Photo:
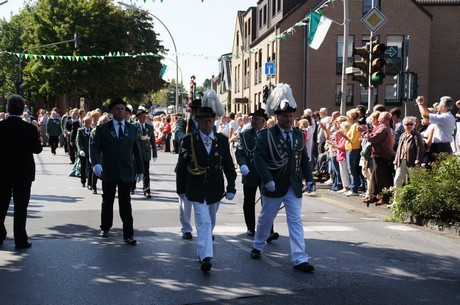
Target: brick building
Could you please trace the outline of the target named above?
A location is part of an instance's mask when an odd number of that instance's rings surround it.
[[[321,107],[327,107],[330,111],[339,110],[342,63],[343,27],[343,1],[337,1],[322,8],[323,15],[334,20],[324,41],[318,50],[310,49],[307,44],[307,26],[299,26],[299,22],[305,18],[311,10],[315,10],[328,1],[314,0],[258,0],[256,6],[237,12],[231,60],[229,68],[231,75],[226,87],[230,94],[231,110],[246,113],[263,106],[263,88],[281,82],[290,84],[298,106],[298,116],[306,108],[317,110]],[[448,95],[460,100],[460,78],[456,70],[460,63],[460,32],[455,30],[460,28],[460,0],[375,0],[376,6],[388,20],[374,35],[394,53],[387,55],[386,75],[383,84],[374,89],[374,102],[386,105],[388,109],[396,106],[404,109],[404,103],[394,97],[394,76],[409,64],[409,70],[418,74],[418,94],[426,97],[430,104],[439,100],[439,96]],[[349,0],[349,48],[347,66],[352,66],[353,48],[365,45],[369,40],[370,33],[360,20],[371,8],[372,0]],[[363,88],[349,75],[347,79],[346,99],[347,109],[354,108],[359,104],[368,105],[368,91]],[[275,74],[271,77],[265,75],[264,67],[266,62],[273,62],[275,66]],[[414,101],[408,101],[407,106],[407,114],[417,114]],[[407,37],[410,37],[409,62],[405,54]]]

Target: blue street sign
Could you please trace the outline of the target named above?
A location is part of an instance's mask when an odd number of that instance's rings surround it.
[[[275,73],[275,66],[274,62],[269,62],[265,63],[265,74],[268,75],[274,75]]]

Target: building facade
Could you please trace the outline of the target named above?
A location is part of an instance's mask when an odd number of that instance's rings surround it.
[[[325,106],[331,111],[340,109],[342,65],[353,66],[353,48],[364,46],[370,39],[370,30],[360,21],[372,7],[372,0],[348,0],[349,21],[348,58],[344,61],[342,52],[343,40],[343,1],[334,1],[333,5],[323,6],[330,1],[312,0],[258,0],[256,6],[237,13],[231,61],[231,83],[230,90],[231,111],[249,113],[260,107],[264,107],[263,94],[265,87],[272,88],[276,84],[282,82],[290,85],[298,106],[298,117],[307,107],[316,110]],[[418,95],[424,95],[431,105],[444,95],[449,95],[456,99],[460,99],[459,75],[456,70],[460,60],[460,32],[455,30],[460,27],[460,0],[375,0],[375,7],[380,10],[387,19],[383,26],[374,33],[374,38],[387,46],[385,73],[386,77],[381,85],[372,90],[372,104],[384,104],[388,109],[396,107],[406,110],[406,114],[417,114],[415,102],[397,100],[394,95],[395,75],[402,71],[415,72],[418,76]],[[308,26],[301,25],[310,12],[321,7],[324,16],[334,20],[320,48],[315,50],[308,47]],[[353,108],[360,104],[368,107],[368,91],[348,75],[344,99],[348,109]],[[275,68],[273,76],[265,75],[265,63],[273,63]]]

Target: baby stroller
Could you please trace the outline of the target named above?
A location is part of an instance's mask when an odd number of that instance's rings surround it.
[[[160,150],[164,151],[165,141],[164,136],[160,136],[162,137],[157,138],[155,142],[156,142],[157,151],[161,151]]]
[[[323,182],[329,179],[328,162],[329,161],[327,155],[326,151],[325,153],[318,154],[318,156],[315,170],[312,175],[316,177],[318,182]]]

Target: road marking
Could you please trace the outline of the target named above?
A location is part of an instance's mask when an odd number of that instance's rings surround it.
[[[363,217],[360,219],[365,220],[380,221],[382,221],[380,219],[376,218],[367,217]]]
[[[304,232],[348,232],[357,231],[354,228],[345,226],[305,226],[304,228]]]
[[[390,226],[384,227],[391,230],[404,231],[419,231],[418,229],[402,225],[392,225],[394,226]]]

